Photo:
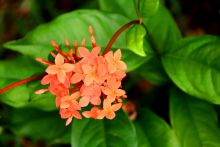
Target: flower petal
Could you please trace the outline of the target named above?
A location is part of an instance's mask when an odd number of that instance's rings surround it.
[[[57,96],[56,99],[56,107],[59,107],[61,101],[61,97],[59,96]]]
[[[76,67],[72,70],[77,73],[82,73],[81,63],[80,65],[80,63],[76,63],[75,66]]]
[[[54,77],[55,79],[55,75],[51,75],[50,74],[46,75],[42,78],[41,83],[43,85],[49,84]]]
[[[79,105],[82,107],[86,107],[89,103],[90,97],[86,96],[85,96],[81,98],[79,102]]]
[[[98,85],[93,85],[90,90],[90,93],[95,96],[99,96],[97,97],[101,96],[101,87]]]
[[[74,67],[74,65],[69,63],[66,63],[62,65],[62,69],[66,72],[69,72],[73,71]]]
[[[83,79],[83,75],[79,73],[76,73],[71,77],[70,82],[74,84],[75,84],[79,82]]]
[[[113,52],[112,51],[108,52],[105,56],[105,60],[106,59],[108,63],[114,63],[114,61]]]
[[[50,74],[57,74],[59,72],[59,68],[55,65],[50,65],[46,70],[47,73]]]
[[[98,65],[97,74],[100,76],[104,76],[107,72],[106,65],[104,64],[100,64]]]
[[[114,77],[115,76],[117,80],[121,81],[126,75],[126,73],[122,71],[118,70],[120,71],[117,71],[114,73]]]
[[[65,81],[66,73],[62,70],[60,70],[57,74],[57,78],[59,82],[64,83]]]
[[[110,111],[106,113],[106,117],[107,119],[111,119],[111,121],[114,117],[115,119],[115,115],[114,111],[112,112]]]
[[[66,122],[66,126],[68,126],[72,121],[72,117],[69,117]]]
[[[83,66],[82,64],[82,69],[84,74],[90,74],[93,70],[92,66],[88,65],[89,64],[84,64]]]
[[[93,83],[94,80],[93,77],[94,76],[88,75],[87,76],[86,75],[84,79],[84,83],[87,87],[88,86]]]
[[[48,91],[48,89],[40,89],[34,92],[36,94],[42,94]]]
[[[113,104],[111,107],[113,111],[116,111],[120,109],[122,105],[122,103],[116,103],[118,104]]]
[[[75,100],[77,100],[80,96],[81,95],[79,91],[75,92],[71,95],[71,99],[72,98]]]
[[[126,92],[125,91],[121,89],[117,89],[116,92],[117,97],[118,96],[122,96],[126,94]]]
[[[102,88],[102,92],[106,95],[110,95],[112,92],[113,91],[109,88],[107,87],[103,87],[105,88]]]
[[[91,97],[90,100],[90,102],[94,105],[100,105],[101,104],[101,100],[100,97],[96,96],[95,97]]]
[[[83,47],[79,47],[78,50],[81,57],[89,57],[90,55],[90,53],[87,48]]]
[[[94,56],[98,56],[98,55],[100,52],[101,48],[98,46],[97,46],[93,48],[91,52],[91,55]]]
[[[125,62],[121,61],[118,61],[117,68],[121,70],[127,70],[127,64],[126,66]]]
[[[62,55],[58,53],[56,57],[55,58],[55,64],[59,66],[63,64],[64,63],[64,59]]]
[[[108,72],[111,74],[115,72],[116,70],[116,66],[112,64],[109,63],[107,66]]]
[[[121,58],[121,50],[119,49],[114,53],[114,57],[116,61],[119,61]]]
[[[73,111],[72,113],[74,117],[78,119],[82,119],[82,117],[78,111]]]
[[[70,107],[70,103],[66,102],[62,102],[60,105],[61,110],[62,109],[69,108]]]
[[[92,117],[92,113],[89,111],[85,111],[82,113],[84,117],[89,118],[90,118]]]
[[[115,94],[112,94],[108,95],[106,100],[110,103],[114,102],[116,98],[116,95]]]
[[[68,78],[66,75],[65,80],[63,84],[66,88],[69,88],[70,86],[70,81],[69,76]]]
[[[76,101],[72,101],[71,103],[71,107],[75,109],[76,110],[81,110],[81,108],[78,102]]]
[[[101,111],[97,114],[96,120],[97,119],[103,119],[105,116],[105,111],[103,110]]]

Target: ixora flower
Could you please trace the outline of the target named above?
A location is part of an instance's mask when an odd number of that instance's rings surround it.
[[[82,119],[82,115],[87,118],[100,119],[106,118],[109,119],[113,119],[115,116],[115,111],[119,110],[122,106],[122,99],[127,97],[126,92],[122,89],[121,85],[121,81],[126,75],[124,71],[128,68],[125,63],[121,59],[121,51],[119,48],[114,54],[112,50],[108,52],[103,55],[100,55],[101,47],[97,46],[95,38],[93,35],[93,30],[90,25],[89,29],[92,45],[91,51],[85,47],[85,38],[82,42],[80,47],[75,40],[74,46],[74,50],[71,49],[69,42],[65,39],[65,43],[69,50],[69,53],[62,52],[58,45],[52,40],[52,44],[57,52],[57,54],[51,52],[51,54],[54,58],[54,63],[38,58],[36,60],[49,66],[46,69],[46,75],[42,78],[41,83],[43,85],[49,84],[48,88],[38,90],[34,93],[41,94],[48,91],[56,96],[56,106],[59,107],[60,111],[61,118],[66,119],[66,125],[70,124],[73,118]]]

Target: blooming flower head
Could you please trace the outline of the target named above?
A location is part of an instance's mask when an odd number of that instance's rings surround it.
[[[126,65],[121,59],[121,50],[119,49],[114,53],[112,50],[104,55],[100,55],[101,47],[97,46],[95,38],[93,35],[93,30],[91,26],[89,30],[91,37],[92,47],[90,52],[85,46],[85,38],[82,42],[80,47],[75,40],[74,47],[73,51],[69,43],[66,39],[65,42],[69,50],[69,53],[62,52],[58,45],[52,40],[52,44],[58,53],[56,54],[52,52],[50,53],[54,58],[54,63],[47,61],[43,59],[37,58],[37,62],[38,61],[49,66],[46,69],[46,74],[43,78],[41,82],[42,85],[50,84],[48,88],[36,91],[36,94],[40,94],[44,92],[48,91],[55,95],[56,95],[56,106],[59,107],[60,111],[61,118],[66,119],[66,125],[70,124],[73,118],[82,119],[82,115],[87,118],[100,119],[106,118],[108,119],[112,119],[116,116],[115,112],[119,110],[122,106],[122,99],[127,97],[126,92],[122,89],[121,84],[122,79],[126,76],[124,70],[128,69]],[[89,107],[92,110],[88,110]]]

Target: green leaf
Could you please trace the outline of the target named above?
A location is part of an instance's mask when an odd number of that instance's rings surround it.
[[[136,126],[142,128],[137,132],[141,131],[142,133],[142,135],[140,137],[143,138],[144,135],[145,137],[146,138],[141,140],[143,141],[139,142],[139,147],[180,147],[180,145],[173,131],[165,121],[161,118],[156,115],[152,112],[146,109],[142,109],[137,113],[139,114],[137,119]],[[137,134],[138,139],[139,137],[138,135],[140,134]]]
[[[4,88],[10,84],[25,78],[27,78],[37,74],[44,71],[43,70],[42,65],[39,64],[35,61],[29,57],[21,56],[17,56],[12,59],[4,60],[0,62],[0,71],[1,69],[0,76],[0,88]],[[26,84],[22,84],[24,85],[21,85],[11,89],[0,96],[0,101],[14,107],[22,107],[28,104],[30,99],[30,89],[28,89],[28,85]],[[33,93],[36,89],[32,91]],[[40,107],[40,106],[41,105],[37,106]]]
[[[37,90],[42,89],[46,87],[48,87],[48,85],[45,86],[41,85],[40,81],[35,81],[37,82],[32,82],[27,85],[27,87],[29,91],[29,100],[27,104],[24,106],[28,107],[32,107],[42,110],[47,111],[56,110],[59,108],[56,108],[55,103],[55,95],[54,95],[49,92],[47,92],[43,94],[35,94],[34,92]]]
[[[138,145],[138,147],[151,147],[150,143],[147,136],[145,134],[142,128],[139,124],[140,123],[135,122],[134,123],[136,130]]]
[[[71,143],[72,146],[81,147],[89,147],[87,146],[94,147],[136,147],[137,145],[135,128],[126,115],[122,110],[117,113],[116,117],[112,120],[105,120],[107,119],[101,120],[87,119],[83,118],[82,120],[73,120],[72,126]]]
[[[126,35],[127,38],[126,39],[128,49],[129,49],[133,52],[140,56],[146,56],[146,54],[144,50],[144,41],[146,33],[146,32],[145,28],[142,25],[136,24],[135,25],[131,27],[128,31]],[[148,51],[150,47],[148,45]]]
[[[147,13],[154,15],[151,17],[143,17],[143,21],[144,23],[147,27],[150,33],[153,37],[158,48],[162,55],[166,50],[172,49],[175,45],[181,38],[181,34],[180,31],[177,26],[176,23],[167,9],[161,4],[159,4],[159,0],[139,0],[141,5],[139,8],[141,12],[142,15],[146,16],[149,14]],[[118,13],[122,15],[127,16],[131,20],[138,19],[133,16],[136,14],[133,4],[133,0],[113,0],[109,1],[105,0],[99,0],[101,10],[110,12],[114,13]],[[153,7],[150,7],[152,3]]]
[[[137,16],[133,0],[113,0],[109,1],[105,0],[99,0],[99,4],[101,8],[101,10],[105,10],[103,11],[118,13],[130,18],[131,19],[137,19]],[[159,6],[160,1],[158,0],[134,0],[137,2],[135,2],[138,8],[138,12],[139,11],[142,18],[147,18],[155,14]],[[128,9],[129,7],[129,11]]]
[[[73,12],[67,13],[57,18],[51,22],[47,24],[41,25],[31,32],[27,34],[24,38],[16,41],[12,41],[5,44],[4,43],[4,47],[21,53],[35,58],[40,57],[46,59],[50,53],[53,49],[52,45],[50,45],[51,40],[53,40],[62,47],[65,47],[64,40],[66,39],[72,42],[76,40],[80,42],[83,38],[87,39],[86,47],[90,49],[93,47],[90,40],[90,35],[88,29],[91,24],[94,29],[94,34],[98,46],[101,46],[102,50],[105,48],[110,39],[113,35],[118,29],[130,20],[123,16],[116,14],[110,14],[101,12],[94,10],[78,10]],[[139,57],[132,53],[123,53],[122,58],[128,65],[128,70],[136,68],[139,63],[144,58]],[[125,50],[121,52],[127,52],[125,32],[119,36],[119,37],[113,45],[112,49],[119,49]]]
[[[139,2],[139,9],[141,17],[144,18],[146,17],[147,18],[154,15],[157,11],[160,3],[160,0],[138,0]]]
[[[11,115],[11,119],[10,126],[11,130],[17,135],[22,136],[27,136],[37,140],[53,140],[62,137],[69,128],[65,126],[65,121],[62,120],[59,115],[58,112],[46,112],[33,109],[14,109],[14,110]]]
[[[163,85],[169,82],[169,80],[170,80],[165,71],[163,68],[161,61],[156,57],[153,57],[138,68],[137,71],[141,76],[152,83],[156,85]]]
[[[32,59],[28,57],[22,56],[18,56],[11,59],[6,60],[2,60],[0,63],[0,78],[9,79],[22,79],[27,78],[34,75],[44,71],[41,65]]]
[[[181,39],[181,35],[180,31],[177,26],[176,23],[167,9],[161,4],[158,9],[154,16],[148,19],[143,19],[144,24],[147,26],[148,30],[152,36],[155,42],[154,42],[157,46],[159,52],[162,54],[168,51],[174,47],[177,42]]]
[[[48,92],[44,94],[38,95],[37,95],[34,93],[35,91],[43,88],[44,87],[40,85],[40,81],[35,81],[37,82],[32,82],[27,84],[23,84],[19,86],[15,87],[4,93],[0,95],[0,101],[9,105],[13,107],[19,108],[22,107],[33,107],[42,110],[49,111],[58,109],[55,106],[55,96]],[[0,86],[3,87],[12,83],[15,82],[14,79],[1,79],[0,82]]]
[[[220,62],[218,61],[220,57],[220,38],[214,36],[210,36],[206,35],[207,36],[200,36],[192,37],[184,39],[177,45],[175,49],[171,50],[164,55],[162,59],[163,64],[165,69],[169,76],[172,80],[180,89],[189,94],[196,97],[207,100],[211,102],[216,104],[220,104]]]
[[[178,137],[183,147],[200,147],[204,146],[211,147],[216,147],[220,146],[220,139],[219,141],[220,132],[219,127],[217,121],[217,115],[213,108],[209,103],[196,99],[195,99],[190,96],[185,94],[180,91],[174,89],[171,91],[170,104],[170,111],[171,123],[174,129],[174,130]]]
[[[24,84],[22,85],[21,85],[11,89],[8,91],[0,95],[0,101],[9,105],[13,107],[21,107],[27,104],[29,100],[29,92],[27,88],[27,86],[28,85]],[[9,85],[9,84],[14,82],[14,78],[13,80],[11,79],[0,79],[0,83],[1,87],[2,88],[7,85]]]
[[[55,102],[55,95],[50,94],[52,93],[46,92],[48,93],[38,95],[34,93],[32,94],[30,94],[29,103],[28,103],[24,106],[29,107],[31,107],[46,111],[49,111],[58,109],[57,107],[56,109]]]
[[[125,61],[126,65],[127,63],[128,70],[127,68],[126,72],[129,72],[137,68],[143,64],[152,57],[151,56],[150,53],[148,57],[142,57],[137,55],[133,53],[129,50],[127,49],[122,50],[124,49],[121,50],[123,55],[122,57],[122,61]]]
[[[110,0],[112,1],[106,0],[99,0],[99,3],[101,10],[109,12],[118,13],[123,15],[131,19],[132,20],[137,19],[137,17],[134,5],[133,0]]]

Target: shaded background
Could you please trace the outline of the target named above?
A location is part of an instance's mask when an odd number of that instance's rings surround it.
[[[10,58],[16,55],[17,53],[8,50],[4,50],[2,45],[6,42],[12,40],[18,39],[23,37],[26,33],[32,30],[39,25],[50,21],[59,15],[77,9],[99,9],[98,0],[76,0],[7,0],[0,0],[0,59],[5,59]],[[185,36],[201,34],[211,34],[219,36],[220,34],[220,0],[164,0],[165,5],[168,7],[175,19],[183,35]],[[130,100],[134,101],[138,101],[138,97],[142,97],[139,95],[153,95],[157,97],[161,97],[168,94],[167,87],[160,87],[155,88],[156,86],[151,84],[147,81],[139,77],[133,78],[132,74],[135,74],[130,72],[126,80],[125,80],[128,92],[128,96]],[[0,104],[0,141],[6,146],[22,146],[26,147],[35,146],[55,146],[42,141],[34,141],[26,137],[22,138],[18,138],[11,133],[10,130],[4,130],[1,126],[8,122],[6,120],[2,121],[5,115],[7,115],[4,110],[6,106]],[[156,107],[151,107],[156,113],[168,121],[168,99],[160,99],[160,101],[156,101],[159,99],[156,99],[150,103],[157,103],[157,105],[151,105]],[[169,98],[166,95],[165,98]],[[67,145],[61,145],[64,146],[69,146]],[[4,136],[1,136],[3,134],[4,132]]]

